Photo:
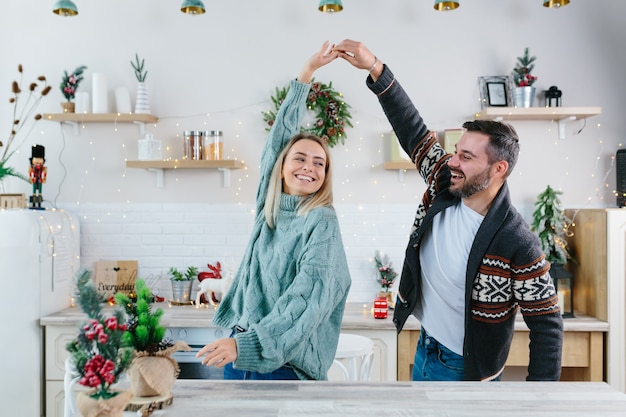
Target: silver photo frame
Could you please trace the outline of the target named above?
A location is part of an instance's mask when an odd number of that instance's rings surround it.
[[[513,83],[510,76],[482,76],[478,78],[481,108],[490,107],[513,107]]]

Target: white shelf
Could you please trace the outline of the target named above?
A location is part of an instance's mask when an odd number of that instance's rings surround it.
[[[155,160],[151,161],[141,160],[126,160],[126,167],[131,168],[143,168],[156,173],[156,185],[159,189],[163,187],[163,174],[165,170],[178,169],[216,169],[223,172],[223,187],[230,187],[230,169],[240,169],[245,168],[245,164],[238,160]]]

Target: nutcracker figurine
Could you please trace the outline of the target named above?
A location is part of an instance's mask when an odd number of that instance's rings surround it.
[[[44,166],[45,160],[45,147],[41,145],[33,145],[30,160],[31,165],[29,169],[29,176],[30,180],[33,185],[33,193],[30,197],[30,209],[41,209],[41,204],[43,200],[42,193],[42,185],[46,182],[47,174],[47,167]]]

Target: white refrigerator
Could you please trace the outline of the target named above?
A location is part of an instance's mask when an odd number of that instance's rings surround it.
[[[1,340],[0,345],[0,362],[2,373],[0,380],[0,395],[3,406],[0,414],[4,416],[39,417],[45,414],[45,393],[43,328],[39,324],[40,318],[69,306],[74,285],[74,277],[80,266],[80,227],[76,216],[64,210],[52,210],[8,209],[0,211],[0,285],[2,297],[0,305]]]

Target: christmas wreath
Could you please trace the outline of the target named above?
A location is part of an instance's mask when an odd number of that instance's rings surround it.
[[[312,127],[309,128],[301,127],[301,131],[310,133],[318,136],[327,141],[329,147],[333,147],[341,141],[343,145],[346,137],[345,130],[346,126],[353,127],[349,110],[350,106],[343,100],[343,95],[332,88],[332,82],[325,84],[312,80],[311,90],[306,102],[307,108],[315,113],[315,121]],[[281,89],[276,88],[276,94],[270,98],[274,105],[274,109],[263,113],[264,120],[268,125],[265,131],[269,131],[274,123],[277,113],[286,96],[289,87],[285,87]]]

